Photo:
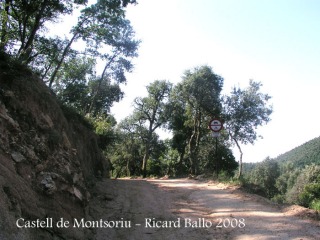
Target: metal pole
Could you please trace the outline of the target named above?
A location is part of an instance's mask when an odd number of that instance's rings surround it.
[[[216,137],[216,142],[215,151],[216,165],[216,173],[218,177],[218,154],[217,149],[218,143],[217,145],[218,141],[218,137]]]

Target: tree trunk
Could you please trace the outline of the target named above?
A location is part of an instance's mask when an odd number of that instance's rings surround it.
[[[6,46],[9,36],[8,37],[7,32],[9,17],[9,10],[10,2],[13,0],[7,0],[5,1],[4,12],[2,18],[2,28],[0,44],[0,51],[5,51]]]
[[[200,128],[201,130],[201,112],[199,111],[198,110],[194,119],[193,133],[192,134],[189,141],[190,160],[191,164],[191,174],[192,174],[196,175],[198,172],[198,162],[197,155],[199,147],[201,134]]]
[[[239,144],[237,140],[235,139],[233,139],[235,142],[240,153],[239,166],[239,170],[238,177],[239,179],[242,175],[242,159],[243,153]]]
[[[76,38],[78,34],[76,32],[71,39],[68,44],[65,48],[59,61],[52,74],[50,78],[49,84],[49,88],[51,88],[54,81],[58,72],[59,71],[64,60],[66,56],[69,51],[72,44]]]
[[[51,76],[49,84],[49,88],[51,88],[52,85],[58,72],[59,71],[64,60],[67,54],[68,53],[73,42],[75,41],[79,34],[79,31],[75,31],[74,35],[73,36],[66,47],[65,48],[62,54],[61,58],[58,63],[52,75]],[[87,17],[80,22],[79,22],[77,27],[78,29],[87,21]]]
[[[179,160],[178,163],[176,163],[174,167],[176,170],[176,172],[178,175],[182,173],[182,170],[181,172],[184,157],[185,153],[185,149],[183,149],[179,156]]]
[[[130,160],[128,157],[126,167],[126,173],[127,177],[130,177],[131,176],[130,167]]]
[[[190,170],[190,174],[195,174],[196,170],[195,167],[195,163],[194,144],[193,144],[195,136],[195,129],[194,131],[190,138],[189,143],[190,160],[191,167]]]
[[[147,146],[146,147],[145,153],[143,159],[142,168],[143,178],[146,178],[147,174],[147,162],[149,158],[149,145]]]
[[[30,61],[30,57],[32,50],[33,43],[37,32],[41,26],[41,21],[43,17],[44,11],[47,5],[48,0],[44,0],[39,11],[34,20],[34,23],[30,32],[30,34],[26,42],[25,43],[24,35],[23,39],[21,39],[22,44],[18,52],[20,56],[19,57],[24,63],[28,64]],[[25,24],[24,28],[26,29],[27,27]]]
[[[106,74],[107,70],[116,57],[118,53],[117,51],[111,58],[107,64],[105,66],[102,73],[100,78],[99,81],[98,86],[92,97],[90,105],[87,113],[89,113],[91,114],[93,110],[94,104],[99,93],[101,88],[101,85]]]
[[[237,140],[231,133],[229,130],[229,135],[231,139],[235,142],[238,149],[240,153],[239,165],[238,180],[242,175],[242,161],[243,153],[241,149],[240,145]]]

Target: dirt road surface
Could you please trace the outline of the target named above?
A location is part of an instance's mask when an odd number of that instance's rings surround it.
[[[94,190],[94,197],[89,206],[88,211],[93,219],[86,219],[89,225],[94,223],[92,230],[95,234],[95,239],[99,240],[116,239],[160,239],[181,239],[185,240],[206,239],[223,239],[250,240],[281,239],[312,240],[320,239],[320,223],[317,221],[294,216],[294,211],[290,210],[286,211],[262,198],[255,195],[244,193],[234,187],[229,187],[223,184],[211,182],[202,182],[186,179],[154,180],[132,180],[126,179],[116,180],[108,179],[98,183]]]

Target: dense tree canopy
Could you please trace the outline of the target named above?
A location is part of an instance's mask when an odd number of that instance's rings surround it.
[[[95,115],[101,112],[107,113],[113,102],[121,99],[123,94],[119,84],[127,82],[125,73],[131,71],[133,67],[131,59],[137,56],[139,41],[134,39],[134,32],[129,22],[125,17],[125,7],[129,4],[135,4],[135,0],[99,0],[89,6],[87,0],[36,0],[32,1],[10,0],[1,1],[1,26],[0,51],[5,51],[34,69],[41,77],[58,95],[62,100],[73,106],[82,113]],[[52,36],[48,33],[47,24],[57,22],[59,17],[71,14],[76,8],[80,8],[80,15],[76,24],[70,31],[70,36]],[[84,47],[80,50],[73,47],[75,42],[82,42]],[[99,63],[103,65],[102,73],[97,73],[95,66]]]
[[[240,89],[232,96],[222,98],[221,93],[223,85],[223,78],[215,74],[209,66],[201,66],[185,72],[181,82],[174,86],[169,82],[156,80],[147,86],[148,95],[144,97],[137,97],[133,102],[134,112],[116,126],[119,138],[107,154],[109,159],[113,163],[116,170],[115,176],[138,174],[145,177],[149,174],[157,175],[166,173],[178,176],[189,174],[222,174],[233,177],[233,172],[238,166],[230,148],[232,144],[227,135],[232,135],[231,141],[237,136],[236,140],[244,143],[254,141],[255,130],[250,128],[261,124],[256,118],[263,118],[270,113],[265,108],[265,103],[262,97],[269,98],[259,92],[260,85],[251,81],[249,89],[244,90]],[[215,117],[223,117],[228,130],[222,130],[219,139],[212,137],[208,124]],[[165,142],[161,141],[156,131],[160,127],[170,130],[173,137]],[[243,109],[249,110],[254,113],[245,112],[245,117],[241,119]],[[237,132],[233,132],[237,127],[242,128]],[[108,103],[102,98],[100,102]],[[240,101],[232,101],[233,97]],[[241,105],[248,104],[247,108]],[[242,126],[241,121],[247,126]],[[258,111],[255,107],[260,108]]]
[[[17,0],[4,0],[1,5],[1,50],[6,50],[17,56],[22,62],[30,63],[35,56],[34,48],[35,42],[39,41],[41,34],[39,34],[45,30],[45,23],[50,22],[54,22],[60,15],[71,14],[76,5],[82,5],[86,4],[87,0],[72,1],[74,0],[62,0],[58,1],[48,0],[35,0],[31,1]]]
[[[179,153],[180,158],[177,167],[183,169],[183,165],[189,169],[190,173],[195,174],[199,174],[201,168],[205,170],[208,165],[214,168],[214,164],[210,164],[206,161],[209,159],[213,160],[214,158],[212,151],[204,151],[205,147],[208,146],[208,149],[213,148],[212,138],[208,129],[208,123],[214,116],[218,116],[221,112],[222,109],[220,93],[223,85],[223,78],[215,74],[209,66],[203,66],[201,67],[186,71],[181,82],[176,86],[172,93],[171,102],[174,113],[171,117],[169,126],[173,133],[173,140],[172,145]],[[218,161],[217,156],[214,161]]]

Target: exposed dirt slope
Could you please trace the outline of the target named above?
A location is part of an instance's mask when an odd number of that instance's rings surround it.
[[[166,180],[127,180],[106,180],[99,182],[95,190],[95,199],[90,204],[90,220],[116,221],[118,220],[131,221],[131,227],[115,228],[101,227],[95,228],[96,239],[176,239],[192,240],[201,239],[241,239],[248,240],[286,239],[308,240],[320,239],[320,226],[319,222],[296,217],[290,208],[283,211],[279,206],[272,204],[265,199],[257,196],[244,193],[234,188],[221,184],[200,182],[186,179]],[[158,227],[149,227],[148,218],[152,218],[151,225],[156,223]],[[165,227],[172,221],[172,227]],[[180,225],[173,225],[180,220]]]
[[[86,229],[28,228],[17,229],[16,220],[20,218],[31,220],[51,218],[56,221],[62,217],[66,219],[85,216],[85,207],[90,197],[88,188],[93,187],[96,175],[103,175],[108,166],[98,146],[98,139],[79,116],[69,111],[63,111],[53,95],[38,77],[24,67],[11,61],[5,56],[0,56],[0,239],[85,239]]]

